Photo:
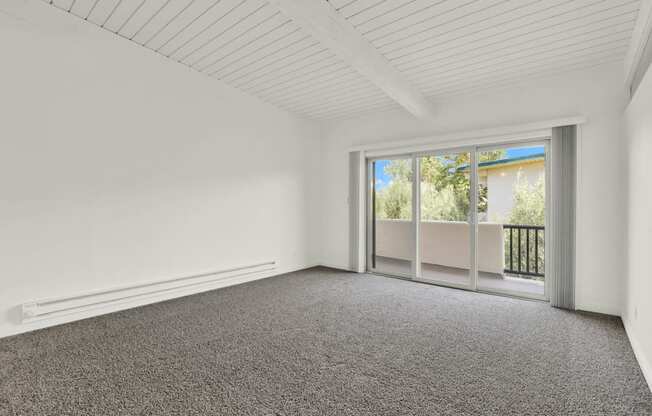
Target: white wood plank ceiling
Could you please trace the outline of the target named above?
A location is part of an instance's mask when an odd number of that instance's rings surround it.
[[[623,60],[631,37],[641,0],[327,0],[336,16],[355,30],[369,53],[385,60],[383,69],[396,75],[393,85],[427,97],[435,106],[441,97],[505,85],[518,81]],[[61,9],[268,102],[311,119],[326,120],[406,106],[380,79],[360,70],[360,63],[329,43],[290,9],[278,7],[278,3],[321,2],[325,0],[62,0],[43,0]]]

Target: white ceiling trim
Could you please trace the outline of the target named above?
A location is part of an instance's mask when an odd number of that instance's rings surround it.
[[[502,142],[528,140],[550,136],[548,135],[551,128],[563,126],[584,124],[588,121],[586,116],[572,116],[568,117],[524,124],[504,126],[475,130],[458,132],[400,140],[370,143],[349,147],[348,152],[364,151],[367,156],[374,157],[400,152],[406,153],[455,147]]]
[[[324,0],[309,1],[303,0],[267,0],[272,4],[276,6],[287,16],[318,40],[335,54],[349,64],[370,81],[414,115],[421,118],[429,118],[433,116],[434,112],[431,104],[426,97],[399,73],[351,24],[328,3]]]

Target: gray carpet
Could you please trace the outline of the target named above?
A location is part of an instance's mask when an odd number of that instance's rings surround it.
[[[542,303],[485,295],[386,278],[317,268],[73,323],[0,340],[0,415],[450,415],[652,415],[652,400],[619,319],[560,311]]]

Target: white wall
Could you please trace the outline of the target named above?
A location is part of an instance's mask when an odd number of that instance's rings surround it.
[[[465,269],[470,269],[470,232],[468,223],[455,221],[422,221],[420,226],[421,262],[430,264]],[[414,259],[413,244],[414,239],[413,224],[410,220],[377,219],[375,231],[376,235],[376,255],[395,259],[408,260]],[[490,223],[479,223],[478,232],[478,270],[503,275],[505,254],[504,249],[504,233],[502,224]]]
[[[3,0],[0,4],[0,97],[0,337],[38,327],[20,325],[18,305],[23,302],[202,272],[264,260],[279,260],[279,272],[306,267],[318,262],[312,239],[318,204],[318,166],[319,128],[242,94],[185,67],[36,0]]]
[[[626,295],[626,306],[623,311],[623,318],[635,351],[648,382],[652,389],[652,270],[650,266],[650,257],[652,253],[652,199],[650,195],[652,188],[652,166],[650,159],[652,152],[652,72],[648,69],[625,113],[625,120],[628,142],[628,227],[627,244],[628,248],[627,269],[628,280]]]
[[[401,111],[395,111],[331,123],[325,126],[322,148],[323,166],[322,248],[322,263],[342,267],[348,264],[347,150],[351,145],[426,136],[435,134],[533,122],[581,114],[589,117],[589,122],[581,127],[582,142],[579,151],[581,161],[579,198],[577,304],[579,309],[620,315],[624,281],[624,195],[624,153],[621,138],[621,117],[626,99],[622,86],[622,67],[618,62],[594,68],[515,85],[507,89],[479,92],[474,95],[456,97],[436,103],[437,116],[431,121],[418,120]]]

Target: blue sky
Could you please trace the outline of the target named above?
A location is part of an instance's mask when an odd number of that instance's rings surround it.
[[[544,146],[538,146],[536,147],[531,147],[513,148],[507,150],[507,157],[509,158],[525,156],[544,152]]]
[[[389,162],[388,160],[378,160],[375,165],[376,175],[376,190],[379,190],[383,188],[388,184],[390,180],[389,176],[385,174],[384,169]],[[544,150],[543,146],[537,146],[535,147],[523,147],[507,149],[507,158],[510,158],[526,156],[543,152]]]

